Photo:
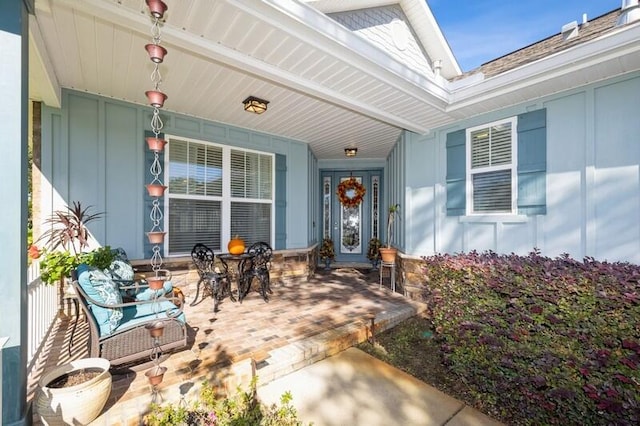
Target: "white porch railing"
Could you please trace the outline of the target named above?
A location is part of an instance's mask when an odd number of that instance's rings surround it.
[[[27,344],[28,351],[27,358],[27,374],[30,375],[36,360],[56,318],[58,313],[57,286],[43,283],[40,278],[39,262],[33,262],[30,266],[27,273],[28,291],[28,310],[27,325],[28,323]]]

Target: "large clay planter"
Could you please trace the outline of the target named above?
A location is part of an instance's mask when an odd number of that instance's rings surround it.
[[[379,250],[382,262],[387,263],[395,263],[396,256],[397,252],[397,249],[392,247],[393,248],[381,247]]]
[[[35,404],[35,408],[41,418],[43,425],[86,425],[93,421],[100,414],[110,395],[112,383],[112,377],[109,371],[110,363],[106,358],[85,358],[62,365],[43,375],[39,381],[39,390]],[[97,369],[101,371],[99,375],[83,383],[67,387],[53,388],[47,386],[62,376],[83,369]]]

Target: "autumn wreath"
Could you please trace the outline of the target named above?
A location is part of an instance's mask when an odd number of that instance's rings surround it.
[[[366,191],[365,187],[356,180],[355,178],[351,177],[351,178],[341,182],[337,188],[337,193],[340,203],[344,206],[348,208],[354,208],[358,206],[362,201]],[[353,192],[353,196],[347,195],[351,192]]]

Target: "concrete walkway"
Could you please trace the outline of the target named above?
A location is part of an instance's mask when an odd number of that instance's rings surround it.
[[[355,348],[350,348],[345,351],[275,380],[257,389],[260,399],[269,404],[278,403],[282,394],[288,390],[293,396],[292,404],[298,411],[299,418],[306,423],[312,422],[316,426],[389,426],[393,425],[414,426],[446,425],[451,426],[492,426],[501,424],[474,409],[403,372]]]

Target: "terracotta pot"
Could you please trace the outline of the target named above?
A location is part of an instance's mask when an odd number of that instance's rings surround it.
[[[167,370],[167,367],[155,366],[145,372],[145,375],[148,379],[149,383],[153,386],[157,385],[161,383],[163,379],[163,377]]]
[[[163,185],[157,184],[147,184],[146,187],[148,191],[149,196],[154,197],[162,197],[164,194],[164,192],[167,188],[168,187]]]
[[[161,19],[168,8],[166,4],[163,1],[159,0],[146,0],[146,3],[149,8],[150,12],[152,16],[158,19]]]
[[[165,55],[167,54],[167,50],[163,47],[159,45],[155,44],[148,44],[144,46],[147,51],[152,62],[157,63],[162,63]]]
[[[163,288],[165,280],[161,278],[150,278],[146,280],[151,290],[159,290]]]
[[[149,331],[151,337],[156,338],[156,337],[160,337],[163,335],[164,327],[165,327],[163,323],[164,322],[159,321],[154,323],[148,324],[144,327]]]
[[[156,231],[152,232],[147,232],[147,235],[148,239],[151,244],[162,244],[164,241],[164,239],[166,232],[163,232]]]
[[[382,262],[387,263],[395,263],[396,256],[397,252],[397,248],[393,248],[381,247],[379,250]]]
[[[164,103],[168,97],[165,93],[158,91],[154,90],[152,91],[146,91],[145,93],[148,99],[151,106],[158,108],[162,108]]]
[[[110,363],[106,358],[84,358],[62,365],[43,375],[39,381],[40,389],[35,403],[35,407],[44,425],[89,424],[100,414],[110,395],[112,383],[112,377],[109,371]],[[64,375],[76,372],[83,369],[95,369],[101,372],[96,377],[76,385],[51,389],[49,385]]]
[[[146,140],[148,147],[151,151],[159,152],[163,151],[163,150],[165,146],[168,142],[166,140],[154,137],[147,137]]]

